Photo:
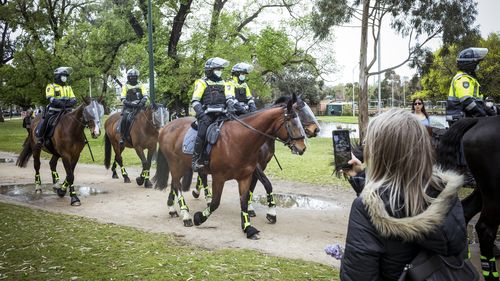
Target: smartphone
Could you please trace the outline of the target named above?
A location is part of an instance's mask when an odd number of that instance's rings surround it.
[[[349,169],[353,166],[347,163],[347,162],[352,159],[351,152],[351,146],[349,132],[348,130],[332,130],[333,147],[334,151],[335,169],[337,172],[342,169]]]

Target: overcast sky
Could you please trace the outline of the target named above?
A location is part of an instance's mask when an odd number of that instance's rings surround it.
[[[355,81],[358,81],[358,69],[360,37],[360,29],[351,27],[339,27],[335,29],[335,56],[339,69],[338,73],[329,76],[330,80],[335,80],[332,82],[327,82],[327,84],[349,83],[353,81],[353,71]],[[401,63],[407,55],[407,39],[402,38],[393,32],[388,25],[389,20],[385,20],[386,27],[383,30],[381,37],[381,47],[382,51],[381,58],[381,69]],[[484,38],[489,34],[493,32],[500,32],[500,23],[498,17],[500,10],[500,0],[478,0],[478,14],[476,23],[480,25],[481,36]],[[399,75],[411,77],[416,71],[404,66],[395,70]],[[439,40],[435,40],[428,46],[434,50],[438,48],[440,44]],[[377,70],[377,63],[375,63],[371,70]],[[369,60],[371,57],[371,47],[369,47]],[[370,83],[373,83],[374,78],[370,78]]]

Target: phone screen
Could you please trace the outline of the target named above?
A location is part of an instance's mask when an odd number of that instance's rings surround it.
[[[351,168],[351,165],[347,163],[352,158],[351,153],[351,147],[349,134],[349,130],[333,130],[332,133],[334,153],[335,165],[335,170],[338,171],[342,169]]]

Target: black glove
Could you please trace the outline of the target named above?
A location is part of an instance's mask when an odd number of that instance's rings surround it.
[[[147,97],[144,97],[140,100],[139,105],[140,107],[144,107],[148,99]]]
[[[72,107],[76,104],[76,99],[74,98],[70,98],[67,102],[67,106]]]
[[[51,105],[55,107],[62,107],[63,105],[63,104],[62,100],[54,98],[53,98],[51,102]]]
[[[201,119],[205,114],[205,113],[201,104],[200,103],[196,103],[193,108],[194,109],[196,113],[196,117],[197,119]]]
[[[256,107],[255,103],[253,102],[252,102],[248,104],[249,108],[249,112],[253,112],[257,110]]]
[[[244,106],[242,106],[239,102],[235,102],[237,103],[234,103],[234,109],[237,111],[235,112],[246,113],[246,110]]]
[[[235,102],[233,101],[235,100],[229,99],[225,102],[227,103],[227,107],[226,108],[228,113],[235,113],[236,111],[235,106]]]

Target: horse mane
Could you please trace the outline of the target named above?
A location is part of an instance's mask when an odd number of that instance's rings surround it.
[[[477,118],[463,118],[455,123],[448,129],[446,133],[441,136],[440,141],[437,147],[436,152],[436,157],[437,163],[445,170],[451,169],[455,169],[458,165],[457,153],[460,149],[460,145],[463,135],[480,120]]]

